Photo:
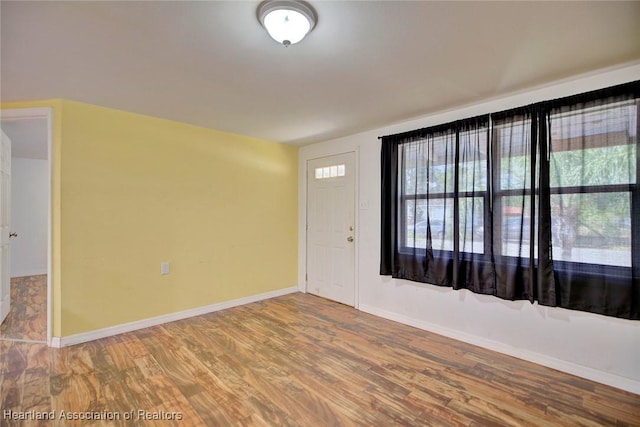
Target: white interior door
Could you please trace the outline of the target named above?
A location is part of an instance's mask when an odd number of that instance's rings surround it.
[[[11,142],[8,136],[0,130],[0,234],[0,324],[4,321],[10,310],[10,286],[9,263],[10,218],[11,182]]]
[[[355,153],[348,153],[308,161],[307,168],[307,292],[353,306],[355,301]]]

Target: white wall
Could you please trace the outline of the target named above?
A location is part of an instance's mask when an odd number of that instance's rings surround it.
[[[306,163],[308,159],[354,150],[358,153],[358,197],[357,261],[358,293],[355,308],[374,314],[485,347],[640,394],[640,321],[632,321],[565,309],[540,306],[523,301],[506,301],[498,298],[387,277],[379,275],[380,183],[380,143],[377,137],[415,129],[515,107],[539,101],[571,95],[640,79],[640,63],[625,67],[582,76],[548,85],[537,89],[452,110],[334,140],[302,147],[299,156],[299,252],[299,289],[304,292],[306,248],[304,223],[306,216]]]
[[[18,237],[11,239],[10,258],[10,276],[15,277],[43,274],[47,274],[47,244],[48,198],[48,160],[12,158],[11,231],[18,233]]]

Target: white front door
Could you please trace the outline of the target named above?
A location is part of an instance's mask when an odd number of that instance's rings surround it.
[[[11,177],[11,142],[8,136],[0,130],[0,324],[4,321],[10,310],[10,289],[9,256],[10,223]]]
[[[307,161],[307,292],[353,306],[355,301],[355,153],[348,153]]]

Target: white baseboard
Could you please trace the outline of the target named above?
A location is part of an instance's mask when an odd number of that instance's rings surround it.
[[[64,337],[52,337],[50,344],[51,347],[60,348],[87,342],[120,334],[175,321],[218,311],[247,304],[298,292],[298,286],[283,289],[229,301],[196,308],[128,323],[105,328]]]
[[[421,329],[501,353],[544,366],[587,379],[637,394],[640,394],[640,381],[626,378],[620,376],[551,357],[524,349],[516,348],[500,342],[476,336],[428,322],[419,320],[392,312],[366,305],[360,305],[360,310],[367,313]]]

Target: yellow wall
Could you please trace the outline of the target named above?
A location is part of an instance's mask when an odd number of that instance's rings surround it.
[[[280,289],[297,285],[297,148],[184,124],[71,101],[61,101],[55,113],[62,117],[59,151],[59,195],[60,279],[54,286],[59,288],[59,324],[54,323],[54,336],[66,336]],[[160,276],[161,261],[171,262],[171,274]]]

